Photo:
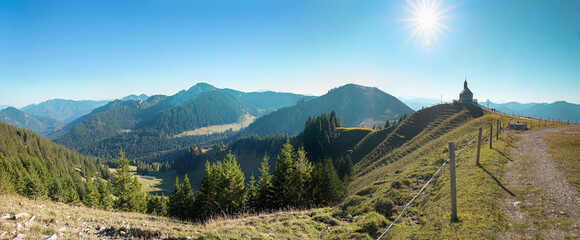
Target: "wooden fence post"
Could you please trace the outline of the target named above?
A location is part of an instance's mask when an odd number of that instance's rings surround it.
[[[490,127],[490,149],[492,149],[493,134],[493,124],[491,124]]]
[[[449,151],[450,173],[450,184],[451,206],[451,221],[455,222],[458,221],[457,213],[456,194],[456,184],[455,163],[455,143],[453,142],[449,142]]]
[[[497,120],[496,133],[496,138],[498,141],[499,137],[499,130],[500,126],[499,128],[500,124],[500,120]]]
[[[476,165],[479,165],[480,154],[481,142],[482,133],[482,129],[480,126],[479,130],[478,139],[477,151],[476,160]]]

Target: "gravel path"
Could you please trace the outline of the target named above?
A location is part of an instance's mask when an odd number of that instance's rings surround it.
[[[559,128],[547,129],[538,131],[520,133],[522,139],[517,142],[511,153],[512,161],[507,164],[507,169],[503,178],[506,182],[506,187],[516,194],[500,200],[500,204],[510,222],[510,229],[506,232],[500,234],[500,238],[511,239],[527,239],[541,237],[548,239],[562,239],[567,238],[576,239],[580,238],[580,199],[575,189],[567,182],[563,173],[558,170],[554,161],[548,152],[547,143],[539,136],[552,132],[562,132],[566,133],[571,131],[571,127],[563,127]],[[578,131],[578,128],[572,128],[572,131]]]

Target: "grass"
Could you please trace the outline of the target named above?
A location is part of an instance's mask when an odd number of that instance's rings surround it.
[[[552,133],[541,136],[548,143],[549,152],[554,160],[556,161],[558,169],[565,173],[567,181],[580,193],[580,169],[580,132],[577,128],[571,129],[567,132],[561,133]]]
[[[191,136],[208,135],[216,133],[222,133],[226,131],[231,129],[233,131],[238,131],[243,128],[248,126],[257,118],[249,114],[245,114],[244,116],[240,117],[239,121],[235,123],[219,125],[215,125],[211,126],[198,128],[194,130],[190,131],[186,131],[176,135],[172,138],[177,138],[187,136]]]
[[[357,239],[370,239],[364,232],[375,230],[386,224],[384,217],[373,213],[362,216],[356,221],[334,218],[331,208],[323,208],[307,210],[290,210],[242,216],[238,217],[216,217],[202,224],[180,221],[165,217],[160,217],[137,213],[118,212],[106,211],[42,200],[30,200],[21,196],[7,195],[1,195],[0,216],[8,213],[12,214],[25,212],[36,217],[33,226],[16,231],[16,225],[24,222],[28,219],[16,220],[0,219],[0,234],[6,231],[5,237],[11,238],[20,233],[25,234],[27,239],[38,239],[44,236],[59,233],[64,234],[58,239],[98,239],[103,237],[100,233],[117,234],[116,238],[121,238],[118,234],[122,231],[130,231],[153,235],[157,238],[167,238],[171,237],[201,239],[342,239],[346,238]]]
[[[496,238],[496,233],[508,229],[508,222],[495,199],[512,193],[504,187],[501,177],[509,158],[506,154],[517,137],[512,133],[502,135],[502,141],[496,141],[494,131],[494,148],[490,150],[485,134],[481,154],[481,166],[475,166],[475,151],[476,141],[457,156],[457,201],[459,222],[450,222],[449,172],[446,166],[386,235],[386,239],[400,239],[404,238],[419,239],[469,239]],[[392,160],[381,164],[367,165],[371,170],[355,179],[350,187],[350,196],[342,205],[338,214],[344,216],[365,214],[374,211],[383,213],[388,222],[394,220],[406,204],[435,172],[448,157],[446,147],[449,141],[456,141],[456,152],[477,135],[477,128],[482,127],[484,130],[503,117],[492,113],[479,118],[463,118],[460,113],[453,113],[449,119],[441,121],[438,126],[428,125],[438,134],[431,134],[427,131],[421,133],[386,155]],[[390,202],[380,202],[387,198]],[[446,132],[440,129],[447,126]],[[386,226],[378,230],[385,231]]]

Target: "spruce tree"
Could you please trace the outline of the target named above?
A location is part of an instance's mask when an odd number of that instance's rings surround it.
[[[89,176],[85,182],[85,190],[86,188],[85,195],[83,201],[84,205],[91,208],[100,206],[99,205],[99,193],[97,188],[94,184],[92,179]]]
[[[99,198],[98,204],[99,208],[103,209],[108,210],[112,209],[113,205],[113,201],[110,190],[105,181],[99,180],[97,180],[97,187]]]
[[[235,156],[230,153],[226,157],[220,165],[219,163],[219,174],[217,179],[216,192],[216,203],[219,210],[231,214],[241,212],[246,196],[246,189],[244,184],[245,178],[243,173],[241,170],[239,165],[236,160]]]
[[[254,176],[253,173],[250,177],[249,183],[248,183],[246,199],[243,201],[246,203],[243,208],[245,209],[243,210],[249,210],[253,211],[256,209],[254,208],[255,204],[254,203],[258,195],[256,184],[256,181]]]
[[[200,212],[196,215],[203,219],[209,217],[213,213],[215,204],[216,192],[216,182],[217,180],[212,167],[208,161],[206,161],[204,173],[200,186],[200,192],[196,200],[196,209]]]
[[[310,185],[312,190],[311,194],[312,194],[313,203],[316,205],[325,206],[337,203],[344,197],[345,190],[344,189],[344,185],[339,178],[333,165],[332,160],[329,158],[323,163],[317,164],[312,173],[312,180]]]
[[[274,191],[272,183],[272,175],[268,172],[270,171],[269,158],[268,156],[264,156],[261,166],[259,170],[260,176],[259,180],[258,180],[256,188],[257,196],[253,202],[253,208],[256,210],[261,210],[274,208],[274,197],[275,199]]]
[[[181,207],[183,210],[183,218],[186,219],[192,219],[194,216],[194,204],[195,200],[193,190],[190,183],[188,176],[185,173],[184,181],[181,187],[182,195],[181,203]]]
[[[174,186],[169,196],[168,204],[167,208],[168,215],[173,217],[180,218],[184,218],[183,214],[184,210],[181,202],[184,197],[184,196],[179,179],[177,176],[175,180]]]
[[[117,162],[117,169],[115,174],[113,178],[113,193],[117,198],[115,201],[115,208],[124,211],[134,211],[141,212],[145,210],[145,197],[141,190],[141,185],[136,178],[132,177],[131,171],[129,167],[129,160],[125,157],[125,153],[121,150],[119,154],[119,158]]]
[[[288,143],[284,144],[280,154],[278,155],[272,180],[273,189],[276,194],[274,203],[276,207],[281,208],[290,205],[290,200],[293,193],[293,188],[292,184],[291,179],[293,160],[293,149],[291,144],[287,142]]]
[[[308,194],[308,184],[310,180],[310,176],[312,169],[311,163],[309,161],[306,157],[306,152],[302,148],[297,151],[293,160],[293,166],[291,170],[291,174],[290,181],[294,191],[291,198],[291,204],[294,206],[303,207],[307,206]]]

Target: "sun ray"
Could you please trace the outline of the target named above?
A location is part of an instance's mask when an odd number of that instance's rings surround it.
[[[405,28],[413,28],[407,41],[414,39],[420,42],[428,54],[433,43],[439,45],[439,40],[440,36],[447,37],[445,32],[452,30],[440,21],[451,17],[447,15],[452,8],[452,6],[442,9],[442,1],[438,0],[406,0],[408,6],[403,7],[404,10],[408,12],[411,16],[401,20],[408,23]]]

